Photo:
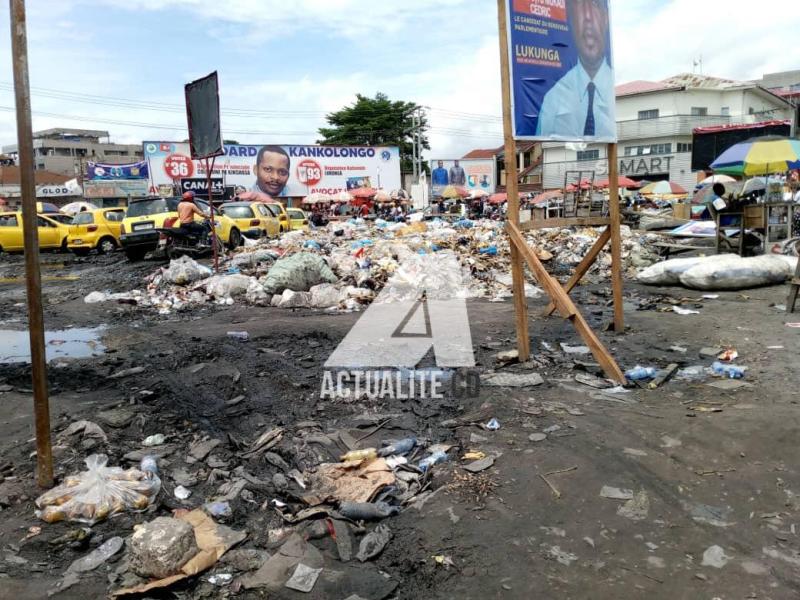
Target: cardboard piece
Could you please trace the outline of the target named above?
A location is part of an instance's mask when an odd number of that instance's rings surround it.
[[[382,457],[372,460],[322,464],[310,478],[311,482],[309,492],[303,496],[303,501],[312,506],[335,501],[370,502],[382,487],[395,484],[395,476]]]

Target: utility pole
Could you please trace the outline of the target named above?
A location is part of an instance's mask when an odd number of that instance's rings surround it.
[[[26,26],[25,0],[10,0],[10,18],[14,87],[15,94],[20,180],[20,190],[22,201],[24,247],[26,270],[26,289],[35,421],[37,463],[37,479],[40,487],[48,488],[53,486],[53,469],[45,350],[43,309],[41,299],[41,277],[39,261],[39,241],[38,236],[32,131]]]
[[[417,184],[419,175],[418,171],[417,152],[418,152],[417,145],[417,114],[415,110],[411,115],[412,123],[412,162],[413,182]]]

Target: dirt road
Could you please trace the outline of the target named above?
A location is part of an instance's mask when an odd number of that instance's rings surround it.
[[[481,387],[480,396],[466,400],[366,402],[320,401],[321,365],[360,315],[271,308],[215,307],[162,316],[124,304],[85,305],[81,299],[92,290],[123,291],[139,286],[155,263],[130,265],[117,255],[77,261],[60,255],[44,256],[46,322],[49,330],[102,326],[96,357],[74,360],[57,358],[49,374],[58,477],[80,470],[85,454],[102,450],[113,464],[133,465],[125,457],[149,435],[163,432],[168,438],[160,463],[164,488],[155,507],[144,514],[124,514],[93,526],[93,535],[82,545],[49,544],[76,524],[45,524],[34,518],[33,438],[29,370],[24,364],[0,364],[0,419],[0,464],[5,480],[0,483],[2,597],[45,598],[71,562],[114,535],[128,536],[134,526],[177,508],[198,506],[240,467],[259,480],[272,481],[277,468],[263,459],[241,459],[238,451],[266,429],[280,425],[289,433],[277,453],[300,472],[332,459],[343,450],[332,440],[341,429],[362,436],[388,418],[387,424],[361,442],[365,446],[412,434],[425,443],[453,443],[449,462],[434,467],[430,497],[385,521],[394,537],[378,559],[352,567],[339,562],[331,538],[313,539],[333,573],[383,572],[383,584],[357,582],[334,599],[358,592],[363,598],[797,598],[800,593],[800,478],[797,467],[800,329],[787,328],[786,321],[800,321],[770,305],[784,303],[786,288],[779,286],[705,299],[684,289],[626,286],[626,334],[601,334],[621,366],[711,365],[712,359],[698,356],[703,346],[735,347],[747,372],[745,387],[726,391],[707,385],[715,379],[672,380],[659,389],[609,394],[575,381],[575,376],[593,370],[591,356],[564,353],[559,344],[581,345],[576,333],[559,318],[540,318],[545,299],[529,300],[534,363],[508,369],[542,374],[544,384],[529,388]],[[496,369],[495,354],[513,347],[513,302],[468,301],[473,342],[480,371]],[[286,524],[265,502],[282,495],[279,489],[254,487],[230,502],[235,512],[229,526],[249,533],[243,547],[275,552],[267,533]],[[22,257],[4,257],[0,263],[0,329],[19,330],[25,327]],[[55,597],[98,598],[127,581],[120,554]],[[588,319],[598,329],[611,318],[608,289],[588,285],[575,296]],[[214,598],[234,595],[230,587],[214,587],[205,575],[174,587],[165,597]],[[109,442],[63,438],[58,432],[79,418],[99,422]],[[501,429],[490,432],[476,425],[450,428],[441,423],[486,405]],[[206,437],[219,440],[212,465],[187,465],[184,458],[189,443]],[[477,475],[467,473],[460,458],[469,449],[496,456],[493,466]],[[173,498],[177,469],[195,469],[197,482],[188,501]],[[308,595],[284,589],[272,598],[324,598],[321,585]],[[141,374],[114,380],[107,376],[131,367],[145,367]],[[670,310],[679,300],[700,313],[682,316]],[[231,329],[250,333],[245,343],[227,337]],[[260,590],[241,590],[239,598],[264,598]],[[239,574],[223,562],[213,572]],[[41,526],[41,533],[24,540],[31,526]]]

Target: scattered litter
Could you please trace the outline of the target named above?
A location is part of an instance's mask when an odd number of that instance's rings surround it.
[[[85,556],[73,561],[64,574],[89,572],[104,563],[121,550],[124,545],[124,538],[116,536],[107,540],[100,546]]]
[[[165,443],[166,439],[165,434],[158,434],[150,435],[143,440],[142,445],[146,447],[157,446]]]
[[[529,441],[534,442],[539,442],[543,441],[547,439],[547,434],[543,433],[533,433],[528,436]]]
[[[463,466],[463,468],[469,472],[473,473],[477,473],[485,470],[493,466],[495,460],[494,457],[486,457]]]
[[[139,469],[124,470],[118,467],[106,467],[108,456],[101,454],[93,454],[84,460],[88,470],[65,478],[64,483],[40,495],[36,500],[36,516],[49,523],[67,520],[93,524],[124,510],[144,510],[152,504],[162,484],[156,472],[155,461],[151,459],[143,460]]]
[[[744,377],[748,367],[737,366],[733,365],[725,364],[715,361],[712,365],[712,370],[715,375],[726,377],[732,379],[740,379]]]
[[[486,422],[485,429],[486,429],[490,431],[494,431],[499,430],[501,426],[499,422],[496,418],[492,418],[487,424]]]
[[[643,457],[648,456],[646,452],[638,449],[630,448],[624,448],[623,451],[624,454],[631,456]]]
[[[650,503],[648,495],[645,491],[639,491],[629,500],[617,510],[617,515],[636,521],[638,521],[646,519],[649,511]]]
[[[233,578],[233,574],[215,574],[207,578],[207,581],[213,585],[219,586],[223,586],[229,584]]]
[[[374,531],[366,535],[361,541],[356,557],[361,563],[376,557],[381,553],[392,537],[391,529],[384,524],[379,524]]]
[[[471,451],[466,453],[462,456],[462,460],[478,460],[482,459],[486,457],[486,453],[479,451]]]
[[[625,372],[626,379],[632,381],[640,381],[654,378],[658,371],[652,367],[644,367],[637,365],[632,369],[630,369]]]
[[[373,521],[382,519],[399,514],[400,510],[398,507],[392,506],[384,502],[342,502],[339,511],[343,517],[356,521]]]
[[[682,446],[681,440],[664,435],[661,439],[662,443],[661,448],[670,448]]]
[[[728,362],[735,360],[739,355],[736,349],[730,348],[720,353],[718,357],[717,356],[718,360]]]
[[[483,383],[490,386],[507,387],[532,387],[540,385],[545,382],[539,373],[494,373],[494,374],[480,378]]]
[[[720,295],[716,294],[705,294],[701,296],[704,299],[718,299]]]
[[[604,485],[601,489],[600,496],[604,498],[619,500],[629,500],[633,499],[634,495],[632,490],[622,489]]]
[[[702,566],[710,566],[718,569],[723,567],[727,564],[731,557],[726,555],[724,549],[717,545],[713,545],[707,548],[703,554]]]
[[[677,306],[673,306],[673,311],[679,315],[683,315],[700,314],[700,312],[696,310],[691,309],[687,309]]]
[[[246,331],[227,331],[227,337],[241,341],[249,341],[249,333]]]
[[[561,342],[560,346],[563,352],[567,354],[577,354],[584,355],[591,353],[590,347],[581,345],[576,346],[572,346]]]
[[[451,557],[444,555],[435,555],[431,557],[437,565],[442,566],[446,569],[448,569],[455,566],[455,565]]]
[[[300,563],[297,566],[291,578],[286,582],[285,587],[298,591],[306,593],[311,592],[323,568],[312,568]]]
[[[548,550],[548,554],[553,558],[559,563],[566,566],[570,566],[574,562],[578,560],[578,556],[572,553],[562,550],[561,550],[560,546],[553,546]]]
[[[177,499],[182,500],[186,500],[190,496],[192,492],[188,489],[181,485],[178,485],[174,490],[174,494]]]
[[[701,504],[684,503],[684,509],[689,511],[691,518],[698,523],[703,523],[718,527],[727,527],[735,524],[727,520],[732,511],[728,508],[724,508]]]
[[[211,502],[204,504],[202,508],[211,516],[219,518],[231,518],[233,515],[229,502],[225,501],[223,502]]]

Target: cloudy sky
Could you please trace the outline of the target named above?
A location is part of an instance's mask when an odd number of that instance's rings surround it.
[[[415,101],[429,108],[431,156],[459,156],[473,148],[498,146],[501,142],[499,67],[496,4],[495,0],[133,0],[27,0],[34,130],[60,126],[110,130],[113,141],[138,142],[144,139],[176,140],[186,138],[182,84],[217,69],[220,76],[224,136],[241,142],[314,143],[325,113],[352,102],[356,92],[371,96],[380,91],[395,99]],[[638,79],[657,80],[692,69],[693,60],[702,56],[704,73],[735,79],[759,78],[763,73],[800,68],[797,37],[800,25],[797,0],[771,0],[754,12],[751,0],[613,0],[612,9],[617,83]],[[0,145],[16,142],[7,1],[0,12],[0,58],[7,68],[0,69]]]

